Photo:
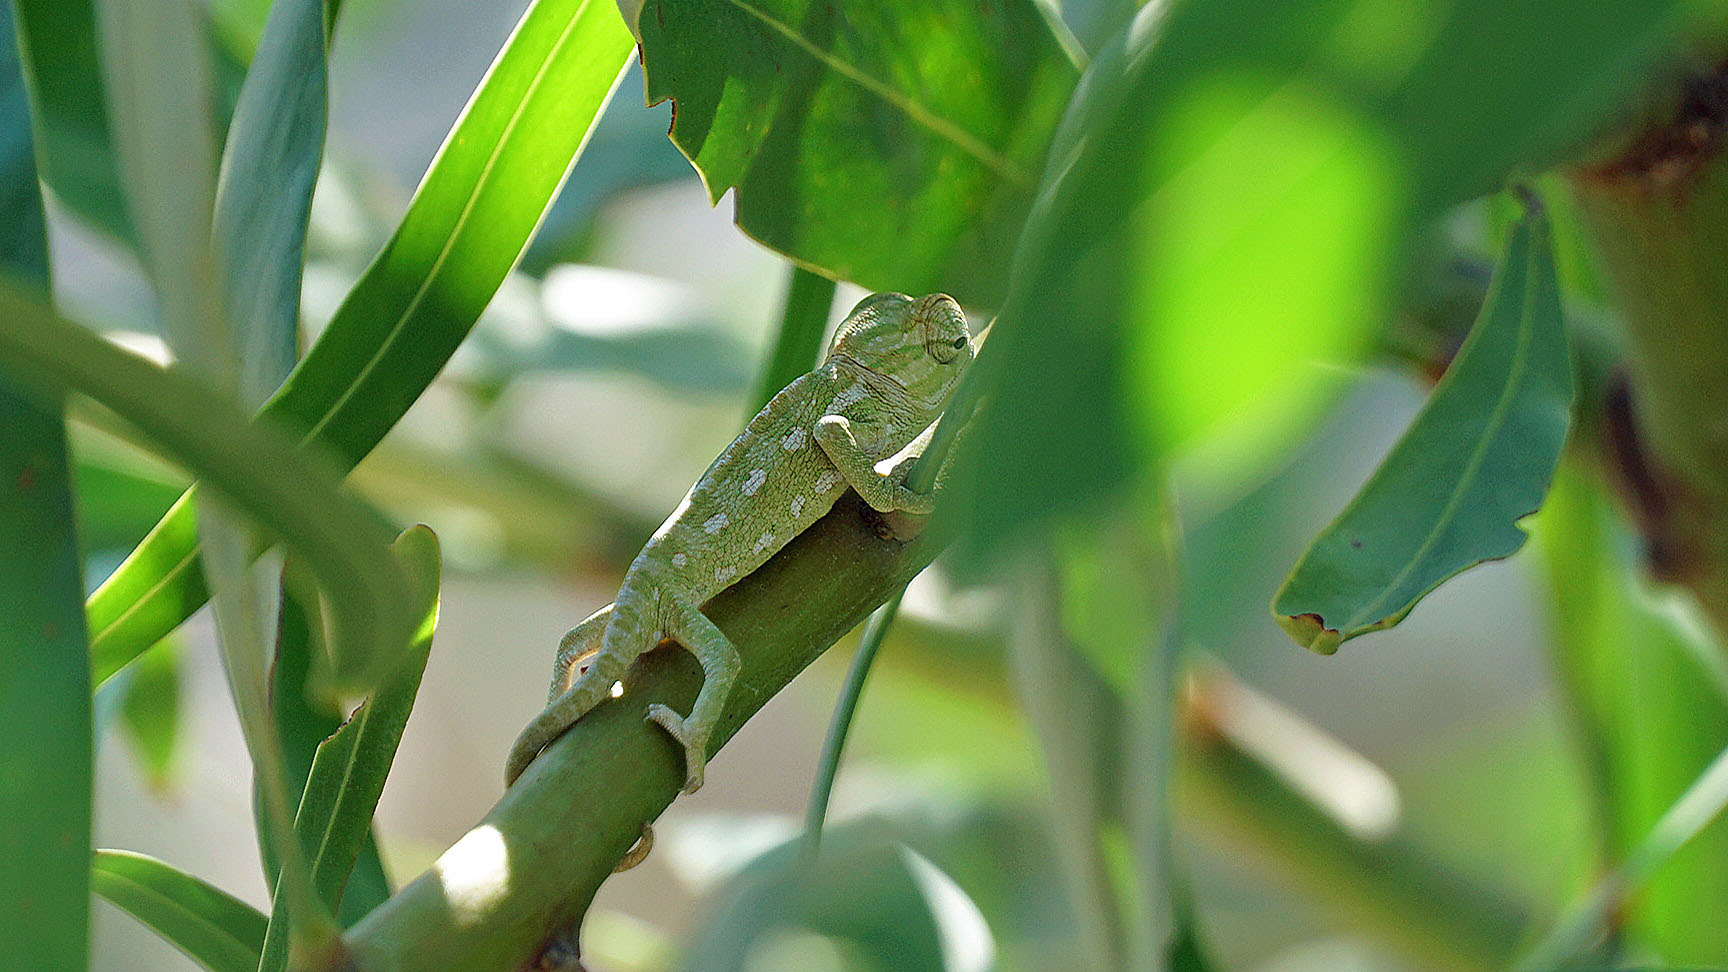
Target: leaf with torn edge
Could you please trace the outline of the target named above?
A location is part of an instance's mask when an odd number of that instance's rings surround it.
[[[1539,509],[1548,487],[1569,427],[1573,381],[1547,222],[1535,205],[1512,229],[1482,311],[1461,351],[1414,422],[1341,515],[1310,545],[1274,599],[1273,611],[1284,630],[1302,646],[1330,655],[1342,641],[1398,624],[1422,597],[1452,576],[1485,561],[1504,558],[1519,550],[1527,536],[1517,521]]]

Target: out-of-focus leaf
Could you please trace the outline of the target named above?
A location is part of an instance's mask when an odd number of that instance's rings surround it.
[[[291,370],[298,353],[299,302],[307,222],[324,143],[326,112],[326,0],[281,0],[273,4],[258,50],[250,65],[228,133],[215,195],[212,236],[218,257],[224,303],[240,361],[242,398],[249,403],[262,402]]]
[[[102,57],[114,147],[144,267],[153,288],[165,338],[178,364],[222,394],[232,394],[236,369],[232,328],[222,312],[211,240],[211,223],[219,144],[215,126],[208,40],[199,10],[191,4],[163,4],[148,0],[107,0],[98,7]]]
[[[1172,453],[1214,465],[1227,483],[1238,483],[1295,440],[1340,382],[1336,365],[1352,362],[1366,347],[1390,280],[1397,279],[1410,228],[1586,137],[1677,34],[1676,5],[1665,0],[1579,8],[1571,2],[1319,0],[1271,4],[1251,0],[1145,5],[1129,29],[1095,58],[1056,137],[1044,187],[1017,250],[1011,291],[977,367],[996,405],[978,419],[956,486],[974,515],[970,546],[991,548],[1057,511],[1083,509]],[[1467,66],[1496,58],[1490,86]]]
[[[690,945],[687,954],[698,959],[685,967],[703,972],[733,972],[746,969],[752,952],[779,934],[801,931],[823,936],[845,946],[864,968],[898,972],[980,972],[991,967],[995,945],[989,929],[964,892],[923,856],[888,837],[881,824],[862,823],[831,829],[824,841],[821,859],[807,871],[798,866],[800,845],[797,840],[763,855],[745,868],[722,895],[722,902]]]
[[[131,231],[112,145],[109,140],[103,76],[97,48],[94,0],[14,0],[25,75],[28,79],[36,106],[34,119],[44,167],[43,180],[80,216],[120,239],[130,239]]]
[[[227,403],[173,371],[162,370],[79,327],[63,321],[10,288],[0,287],[0,359],[39,382],[74,389],[121,415],[230,502],[278,534],[312,566],[324,588],[331,609],[335,679],[346,688],[369,686],[395,659],[380,647],[404,645],[417,622],[407,616],[407,590],[395,561],[385,552],[389,541],[377,522],[340,494],[316,461],[294,451],[276,432],[245,423]]]
[[[281,390],[264,407],[263,414],[294,429],[349,469],[383,437],[442,368],[510,269],[614,88],[630,42],[612,7],[592,0],[537,0],[524,16],[433,162],[396,233],[339,308],[333,320]],[[206,600],[189,492],[88,603],[96,678],[101,681],[184,620]]]
[[[296,835],[312,868],[315,890],[332,911],[342,899],[358,856],[371,839],[371,820],[420,685],[437,620],[440,566],[438,542],[430,530],[418,525],[404,532],[392,548],[413,588],[413,609],[421,620],[410,649],[390,675],[337,732],[318,747],[295,819]],[[280,898],[265,941],[263,971],[270,972],[286,967],[289,941],[287,917]]]
[[[1030,0],[807,4],[776,0],[716,4],[693,0],[648,0],[623,5],[642,45],[650,104],[669,98],[676,103],[671,138],[699,169],[713,201],[736,187],[736,222],[746,233],[800,262],[875,289],[951,292],[965,302],[995,306],[1003,293],[1009,252],[1032,199],[1051,133],[1076,79],[1076,70],[1038,5]]]
[[[91,890],[127,912],[211,972],[256,972],[262,947],[267,919],[256,909],[197,878],[154,858],[128,851],[98,850],[89,865]]]
[[[165,640],[138,660],[134,666],[120,706],[120,723],[140,762],[150,785],[159,792],[170,787],[181,741],[181,714],[180,710],[182,657],[180,646],[175,640]]]
[[[1636,554],[1625,526],[1617,521],[1608,498],[1578,471],[1564,466],[1535,529],[1552,583],[1557,667],[1585,744],[1586,765],[1596,786],[1596,810],[1605,816],[1605,848],[1615,862],[1632,854],[1663,813],[1728,742],[1728,707],[1718,646],[1705,643],[1638,588]],[[1668,861],[1639,891],[1624,919],[1629,939],[1675,964],[1728,964],[1728,928],[1714,918],[1728,908],[1728,874],[1718,864],[1728,853],[1728,822],[1717,821]]]
[[[1448,578],[1481,562],[1510,556],[1527,538],[1518,521],[1540,507],[1569,428],[1573,378],[1547,223],[1536,209],[1512,229],[1479,321],[1423,410],[1344,512],[1316,538],[1275,597],[1273,610],[1281,625],[1300,644],[1322,653],[1334,652],[1341,641],[1398,624],[1419,599]]]
[[[0,903],[0,955],[25,956],[35,968],[84,969],[88,952],[88,861],[91,823],[92,721],[86,636],[81,613],[69,607],[84,596],[61,399],[57,396],[31,397],[11,369],[0,365],[0,741]],[[14,122],[0,129],[0,273],[47,289],[48,261],[42,201],[33,159],[29,111],[17,52],[11,7],[0,7],[0,117]]]

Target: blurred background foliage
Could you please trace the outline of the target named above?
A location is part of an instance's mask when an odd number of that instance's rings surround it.
[[[351,490],[394,525],[430,524],[445,561],[437,637],[370,840],[356,833],[356,899],[374,902],[427,865],[493,801],[508,740],[534,710],[558,633],[609,598],[629,557],[746,417],[795,260],[842,280],[829,323],[869,289],[948,290],[996,327],[981,365],[992,399],[962,451],[953,500],[967,515],[959,545],[911,588],[859,713],[819,873],[789,888],[784,869],[847,651],[833,652],[772,703],[714,762],[706,790],[667,813],[650,863],[608,883],[589,915],[584,952],[595,970],[1151,968],[1285,971],[1509,968],[1628,856],[1728,741],[1728,664],[1691,602],[1643,579],[1639,535],[1606,486],[1592,410],[1623,358],[1619,317],[1555,166],[1593,159],[1643,115],[1666,116],[1679,73],[1719,48],[1725,11],[1713,3],[1461,0],[1175,1],[760,5],[798,18],[791,35],[745,4],[634,4],[649,74],[634,59],[516,266],[481,226],[465,244],[502,282],[450,285],[485,311],[425,394],[378,406],[380,442],[336,441]],[[1495,190],[1528,179],[1548,204],[1581,397],[1571,445],[1523,556],[1481,567],[1435,592],[1398,627],[1327,658],[1296,649],[1266,613],[1279,582],[1409,424],[1479,312],[1516,207]],[[312,348],[357,286],[385,244],[410,251],[409,199],[526,3],[347,0],[328,54],[328,134],[306,225],[297,348]],[[97,668],[95,843],[153,854],[268,913],[281,851],[256,852],[247,764],[210,622],[201,617],[114,673]],[[19,1],[32,103],[8,53],[1,153],[26,160],[35,104],[55,305],[68,318],[162,361],[171,327],[109,125],[91,4]],[[1728,967],[1728,827],[1712,824],[1658,869],[1581,950],[1593,967]],[[73,396],[66,425],[86,587],[106,579],[191,483],[109,408]],[[196,8],[210,67],[207,137],[222,146],[273,7],[267,0],[213,0]],[[189,961],[106,903],[94,909],[91,969],[178,969]],[[303,782],[338,715],[278,702],[286,760]],[[110,856],[92,880],[113,901],[144,864]],[[461,339],[460,307],[424,310],[436,342]],[[435,351],[410,349],[397,362],[438,372]],[[289,609],[276,676],[289,668]],[[592,35],[623,50],[612,22]],[[828,59],[800,59],[814,36]]]

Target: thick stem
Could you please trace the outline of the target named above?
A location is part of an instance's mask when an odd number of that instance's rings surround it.
[[[1721,256],[1728,251],[1728,162],[1723,156],[1728,84],[1720,70],[1710,70],[1691,82],[1673,120],[1645,134],[1618,158],[1571,174],[1571,184],[1586,226],[1623,311],[1630,363],[1634,442],[1622,448],[1621,464],[1631,464],[1637,518],[1649,539],[1651,568],[1659,577],[1688,586],[1720,632],[1728,632],[1728,381],[1728,279]]]

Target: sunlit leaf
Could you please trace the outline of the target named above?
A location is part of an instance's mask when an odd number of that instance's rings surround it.
[[[401,534],[393,548],[414,590],[413,610],[422,620],[409,650],[382,685],[353,713],[341,729],[318,747],[296,816],[295,831],[312,869],[315,890],[332,910],[340,901],[358,856],[371,835],[371,821],[424,672],[437,619],[440,564],[438,542],[430,530],[420,525]],[[264,972],[283,969],[288,956],[288,925],[280,897],[266,938]]]
[[[538,0],[526,13],[434,160],[396,233],[347,297],[324,333],[263,413],[350,467],[371,450],[443,367],[510,269],[613,89],[629,50],[629,38],[612,6],[590,0]],[[188,493],[88,603],[96,681],[101,681],[188,617],[208,596],[197,563],[198,549]]]
[[[255,972],[262,949],[266,920],[256,909],[197,878],[159,860],[129,851],[97,850],[89,868],[91,890],[121,908],[211,972]]]
[[[0,840],[6,848],[0,882],[0,955],[25,956],[38,968],[83,969],[88,951],[88,858],[91,836],[92,717],[85,632],[80,613],[69,606],[83,597],[82,570],[75,527],[62,404],[58,396],[31,397],[12,370],[0,364]],[[33,159],[27,101],[14,42],[12,7],[0,7],[0,117],[11,121],[0,133],[0,273],[29,281],[33,287],[47,289],[48,259],[42,200]]]
[[[642,45],[649,101],[674,100],[673,140],[700,170],[713,200],[736,187],[736,221],[744,232],[799,261],[874,289],[951,292],[963,301],[994,306],[1002,295],[1009,252],[1033,197],[1052,130],[1076,78],[1076,70],[1037,4],[1026,0],[811,4],[781,0],[711,3],[700,0],[647,0],[626,5]]]
[[[1297,643],[1326,654],[1335,651],[1341,641],[1397,624],[1422,597],[1449,577],[1484,561],[1510,556],[1527,538],[1518,521],[1540,507],[1567,435],[1573,392],[1571,364],[1546,218],[1536,208],[1512,230],[1476,326],[1420,414],[1344,512],[1314,540],[1274,599],[1273,611]]]

